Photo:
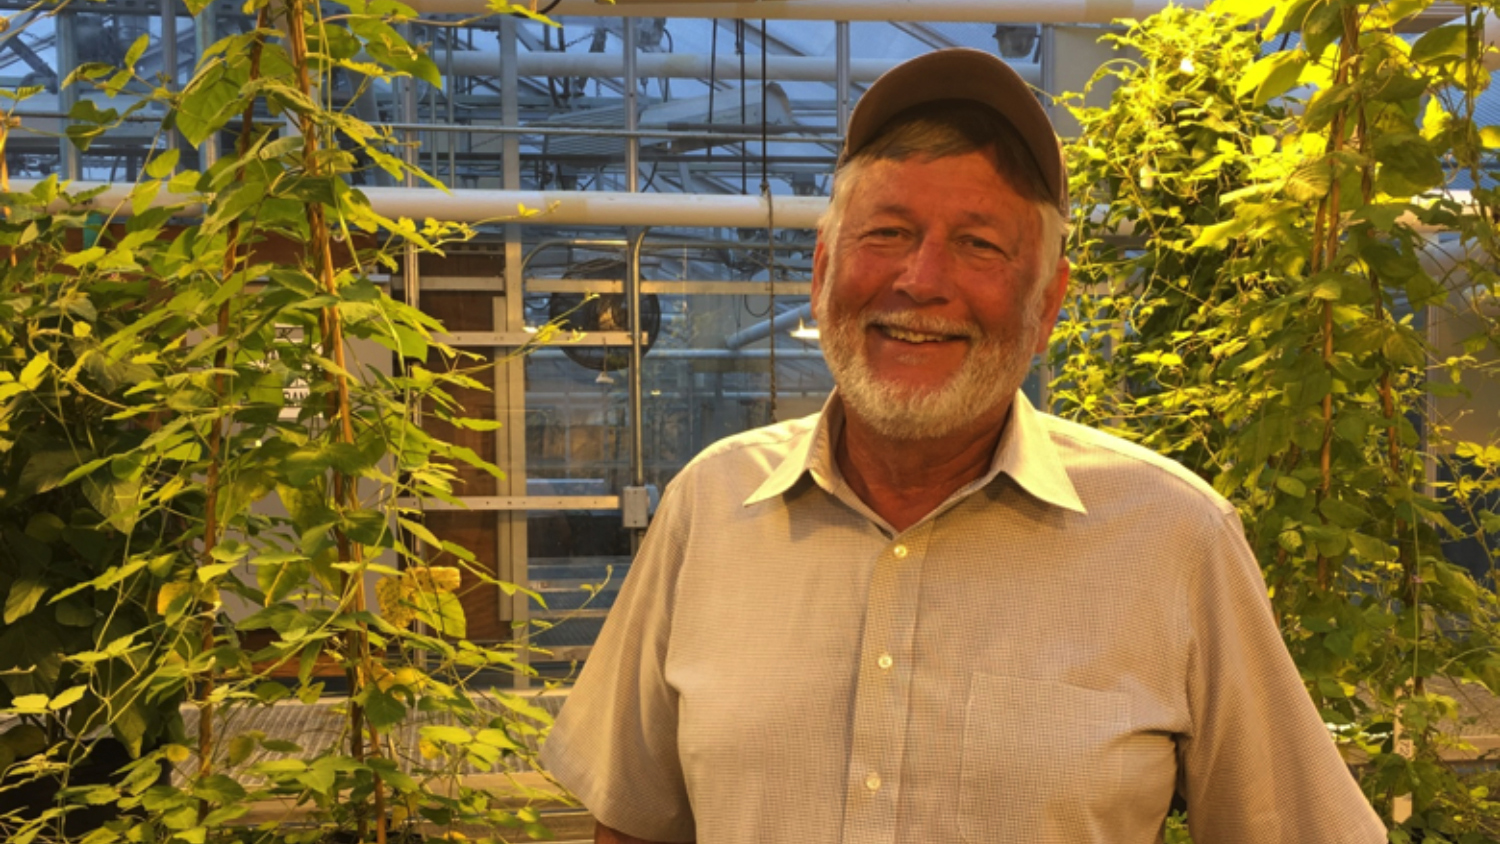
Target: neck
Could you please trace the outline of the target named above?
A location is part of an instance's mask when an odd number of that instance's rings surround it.
[[[898,531],[904,531],[932,512],[959,489],[987,473],[1009,416],[1012,402],[1006,402],[1004,406],[954,433],[933,439],[901,440],[884,437],[847,412],[835,453],[841,475],[860,499]]]

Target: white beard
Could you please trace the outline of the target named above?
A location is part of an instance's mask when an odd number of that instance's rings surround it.
[[[895,440],[937,439],[959,431],[1002,407],[1011,400],[1030,370],[1033,344],[1040,315],[1037,301],[1028,301],[1023,331],[1010,336],[985,336],[977,326],[903,312],[855,315],[836,314],[830,309],[834,270],[831,261],[818,303],[820,343],[829,366],[847,411],[882,436]],[[872,369],[866,356],[865,334],[875,322],[913,331],[967,337],[971,345],[958,372],[936,388],[913,388],[882,380]]]

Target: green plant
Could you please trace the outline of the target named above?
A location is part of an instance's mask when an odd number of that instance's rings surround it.
[[[1461,745],[1457,684],[1500,690],[1495,594],[1448,556],[1454,539],[1488,542],[1498,526],[1495,438],[1460,442],[1426,397],[1457,394],[1493,375],[1500,324],[1486,304],[1495,294],[1494,190],[1452,191],[1458,172],[1481,186],[1495,163],[1485,147],[1500,140],[1500,129],[1474,124],[1474,99],[1490,82],[1482,67],[1481,8],[1408,44],[1394,32],[1429,4],[1247,0],[1220,4],[1209,13],[1167,9],[1115,38],[1137,55],[1100,70],[1119,85],[1106,108],[1074,108],[1083,136],[1070,151],[1076,218],[1075,286],[1054,346],[1059,411],[1129,437],[1187,463],[1238,505],[1266,575],[1285,638],[1318,706],[1361,769],[1364,788],[1403,842],[1422,829],[1427,841],[1484,841],[1500,839],[1500,815],[1482,792],[1442,761],[1443,750]],[[1463,310],[1475,328],[1457,350],[1439,352],[1424,335],[1426,319]],[[1433,460],[1466,464],[1453,483],[1433,483],[1427,474]],[[1456,260],[1432,261],[1428,234],[1447,231]],[[1260,56],[1262,39],[1280,41],[1282,49]],[[1244,28],[1269,13],[1263,28]]]
[[[234,150],[186,170],[178,151],[160,142],[124,203],[101,216],[88,210],[99,191],[77,193],[54,178],[16,192],[0,174],[0,596],[0,724],[0,798],[34,781],[57,777],[64,789],[40,811],[0,814],[0,836],[9,841],[320,841],[342,830],[382,843],[399,830],[477,825],[544,837],[534,810],[510,807],[459,780],[460,768],[527,760],[549,714],[517,695],[475,693],[471,682],[479,672],[526,670],[517,645],[492,649],[467,643],[456,589],[503,585],[471,565],[473,556],[422,526],[420,500],[454,498],[454,461],[499,472],[472,452],[437,440],[416,423],[416,410],[463,427],[489,429],[497,423],[466,417],[445,389],[479,386],[455,351],[433,341],[437,322],[391,297],[372,277],[395,268],[403,250],[435,251],[472,233],[465,225],[383,218],[346,177],[376,166],[400,179],[413,172],[391,134],[331,105],[329,74],[348,69],[367,79],[442,81],[432,60],[396,30],[415,13],[398,3],[350,0],[336,16],[302,0],[256,0],[254,27],[207,47],[192,78],[179,91],[135,72],[147,38],[135,42],[122,67],[85,63],[65,83],[132,95],[121,110],[79,101],[68,134],[81,149],[151,101],[168,107],[158,140],[171,131],[200,149],[231,133]],[[322,747],[297,747],[252,734],[214,735],[225,709],[322,699],[319,660],[339,666],[348,685],[342,734]],[[237,828],[250,802],[279,794],[308,805],[311,827],[288,832]],[[72,777],[81,753],[107,731],[138,758],[100,783],[78,784]],[[78,831],[64,821],[91,806],[114,806],[126,814]],[[422,724],[420,748],[398,747],[388,731],[413,721]],[[383,345],[395,364],[354,358],[355,340]],[[257,611],[236,620],[223,611],[229,595]],[[185,733],[182,704],[198,709],[198,733]],[[364,589],[377,576],[383,604],[371,607]],[[256,749],[285,756],[247,764]],[[16,104],[35,91],[4,92]],[[531,13],[499,1],[495,11]]]

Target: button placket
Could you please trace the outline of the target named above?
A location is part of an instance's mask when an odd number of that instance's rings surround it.
[[[906,738],[911,676],[910,655],[915,628],[923,553],[931,525],[922,527],[883,548],[875,562],[868,593],[848,769],[850,791],[846,804],[843,840],[846,844],[857,842],[894,842]]]

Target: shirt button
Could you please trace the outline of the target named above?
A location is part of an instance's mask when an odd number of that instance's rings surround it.
[[[867,775],[865,780],[865,784],[868,789],[872,791],[875,791],[879,789],[881,785],[881,779],[878,773],[872,772]]]
[[[890,669],[893,664],[893,658],[888,654],[881,654],[878,658],[877,663],[881,669]]]
[[[905,559],[908,555],[908,548],[903,544],[898,544],[892,549],[894,556],[898,559]]]

